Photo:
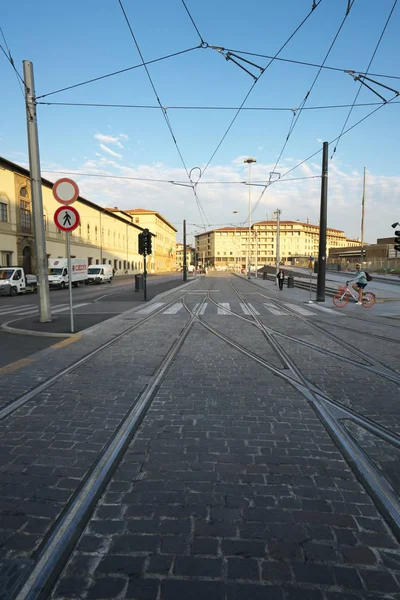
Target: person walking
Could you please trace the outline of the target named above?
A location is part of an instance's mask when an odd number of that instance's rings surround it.
[[[284,278],[285,277],[283,269],[280,269],[277,275],[276,275],[278,282],[279,286],[279,290],[281,291],[283,290]]]

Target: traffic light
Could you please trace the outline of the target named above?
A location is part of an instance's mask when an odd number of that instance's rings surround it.
[[[144,236],[143,232],[142,232],[138,234],[138,251],[140,255],[144,255],[145,253],[144,240]]]
[[[394,248],[396,251],[400,251],[400,230],[395,231],[395,236],[394,240]]]
[[[144,237],[144,246],[146,255],[151,255],[152,253],[152,235],[148,229],[144,229],[143,233]]]

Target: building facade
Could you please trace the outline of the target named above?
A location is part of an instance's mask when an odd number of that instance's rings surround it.
[[[275,264],[277,253],[277,221],[261,221],[253,224],[249,235],[249,227],[226,227],[195,235],[196,251],[199,257],[205,256],[206,265],[221,269],[240,269],[247,268],[249,252],[250,254],[250,264],[256,267],[266,264]],[[319,226],[298,221],[280,221],[280,232],[279,241],[281,262],[285,264],[300,265],[309,261],[310,256],[314,257],[318,256],[319,248]],[[361,243],[357,240],[352,240],[346,237],[344,231],[327,228],[327,251],[332,247],[356,246]]]
[[[125,210],[123,211],[116,207],[110,210],[115,214],[117,214],[129,216],[134,224],[144,229],[148,228],[153,235],[152,242],[152,255],[148,257],[147,268],[149,272],[170,272],[175,270],[176,266],[176,237],[177,229],[164,218],[161,214],[156,211],[141,208]]]
[[[183,243],[176,242],[176,269],[182,269],[184,264],[184,247]],[[186,247],[186,264],[187,266],[195,264],[195,250],[192,246],[187,244]]]
[[[110,264],[116,274],[133,273],[143,271],[143,257],[138,254],[138,235],[146,226],[156,235],[167,227],[168,232],[175,229],[167,225],[164,218],[156,212],[147,211],[153,215],[157,215],[153,220],[118,210],[104,208],[80,196],[73,205],[80,213],[80,224],[71,234],[71,257],[86,258],[89,264]],[[36,269],[31,189],[29,171],[0,157],[0,266],[22,265],[27,273],[35,273]],[[56,227],[53,218],[55,211],[61,206],[52,195],[53,183],[42,178],[43,217],[46,241],[46,251],[48,258],[61,258],[66,256],[66,235]],[[168,245],[168,250],[175,247],[175,237],[168,233],[168,242],[156,237],[152,247],[163,257],[164,246]],[[153,272],[165,270],[164,266],[158,268],[163,261],[154,259],[153,264]],[[175,265],[175,259],[168,259]]]

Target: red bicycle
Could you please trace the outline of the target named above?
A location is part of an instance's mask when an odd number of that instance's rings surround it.
[[[348,304],[350,295],[358,303],[359,299],[346,284],[345,286],[338,286],[339,291],[335,295],[333,298],[333,302],[337,308],[342,308]],[[363,292],[362,303],[363,307],[368,308],[372,308],[376,302],[375,294],[371,292]]]

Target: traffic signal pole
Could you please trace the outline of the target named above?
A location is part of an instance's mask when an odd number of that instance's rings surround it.
[[[325,302],[326,269],[326,240],[327,218],[327,200],[328,178],[328,142],[324,142],[323,145],[322,173],[321,190],[320,215],[319,234],[319,247],[318,266],[316,302]]]
[[[143,259],[144,263],[143,282],[144,296],[144,300],[147,301],[147,266],[146,255],[145,253]]]

